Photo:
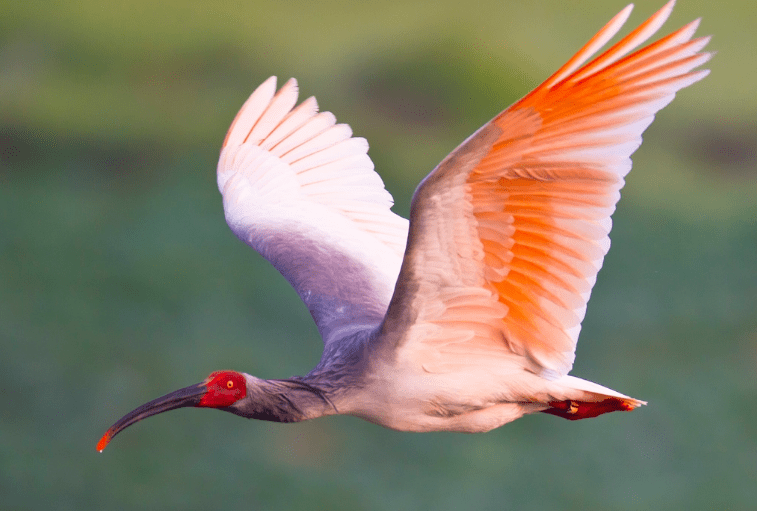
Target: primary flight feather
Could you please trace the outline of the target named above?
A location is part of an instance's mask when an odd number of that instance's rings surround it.
[[[292,78],[276,93],[276,78],[270,77],[251,95],[235,118],[223,144],[217,174],[227,222],[234,233],[272,263],[291,284],[311,312],[325,344],[322,360],[307,376],[267,381],[233,371],[213,372],[205,381],[159,398],[132,411],[112,426],[97,445],[100,450],[122,429],[148,416],[183,406],[216,407],[245,417],[288,422],[335,414],[352,414],[396,430],[486,432],[528,413],[544,412],[570,419],[582,419],[617,410],[631,410],[645,403],[569,374],[589,296],[610,244],[611,217],[643,131],[677,91],[707,76],[708,70],[695,70],[711,57],[702,50],[710,38],[693,38],[698,20],[647,46],[637,49],[659,30],[673,9],[673,0],[636,29],[589,63],[590,58],[622,28],[633,6],[626,7],[543,84],[490,121],[455,149],[424,179],[414,194],[409,222],[390,211],[393,201],[367,155],[368,144],[328,112],[319,113],[316,99],[309,98],[297,106],[297,82]]]

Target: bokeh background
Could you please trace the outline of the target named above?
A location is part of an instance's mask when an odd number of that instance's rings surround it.
[[[404,216],[417,182],[470,133],[548,76],[625,4],[603,1],[349,2],[335,1],[71,0],[30,2],[0,1],[0,505],[4,509],[262,509],[406,510],[415,509],[753,509],[757,500],[757,121],[757,3],[680,0],[665,33],[703,15],[701,34],[714,34],[710,77],[681,93],[648,130],[614,218],[613,244],[589,306],[573,373],[649,401],[643,410],[572,423],[548,415],[531,416],[484,435],[398,433],[346,416],[290,425],[250,421],[216,411],[181,409],[138,424],[117,438],[102,455],[94,450],[99,436],[121,415],[147,400],[203,379],[212,369],[231,368],[270,378],[306,373],[320,358],[320,340],[305,308],[277,272],[226,228],[215,182],[216,158],[227,127],[247,95],[268,75],[299,78],[302,98],[311,95],[371,143],[370,154]],[[635,26],[661,6],[663,1],[641,0],[629,23]]]

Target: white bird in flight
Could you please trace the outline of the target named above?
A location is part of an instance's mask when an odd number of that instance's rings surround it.
[[[642,133],[679,90],[707,76],[708,70],[694,70],[711,58],[703,49],[710,37],[693,38],[699,19],[653,43],[635,50],[660,28],[672,11],[673,1],[591,62],[586,62],[619,31],[633,8],[629,4],[549,79],[482,127],[445,158],[419,185],[413,197],[409,222],[391,211],[392,201],[367,154],[368,144],[328,112],[320,112],[313,96],[295,107],[299,89],[292,78],[276,93],[276,77],[268,78],[247,100],[229,128],[220,156],[217,175],[228,225],[237,236],[271,262],[292,285],[311,313],[325,344],[321,361],[307,376],[268,381],[235,371],[217,371],[203,381],[147,403],[124,416],[107,431],[96,447],[101,451],[119,431],[148,416],[185,406],[218,408],[246,417],[290,423],[335,414],[350,414],[395,430],[485,432],[535,411],[580,420],[607,412],[631,410],[646,403],[569,374],[589,296],[610,245],[611,218]]]

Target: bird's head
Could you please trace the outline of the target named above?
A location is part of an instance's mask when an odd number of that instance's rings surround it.
[[[97,444],[98,451],[102,451],[114,436],[129,426],[150,416],[182,407],[201,407],[226,409],[247,396],[247,379],[243,373],[228,371],[217,371],[210,374],[203,382],[180,389],[142,405],[124,416],[109,428]]]

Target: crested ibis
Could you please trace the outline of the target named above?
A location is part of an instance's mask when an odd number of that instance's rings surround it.
[[[633,5],[627,6],[545,82],[484,125],[447,156],[419,185],[413,196],[409,221],[391,212],[392,200],[367,153],[368,144],[328,112],[320,112],[313,96],[297,106],[298,83],[292,78],[276,92],[276,77],[269,78],[252,93],[231,124],[221,150],[216,174],[228,225],[239,238],[260,253],[290,282],[310,311],[325,345],[321,360],[308,375],[268,381],[237,371],[214,371],[204,381],[163,396],[133,410],[108,429],[96,447],[100,451],[123,429],[151,415],[186,406],[218,408],[244,417],[281,422],[294,422],[335,414],[349,414],[395,430],[484,432],[536,411],[574,420],[635,408],[646,403],[569,374],[586,305],[610,242],[611,217],[643,132],[679,90],[705,77],[709,70],[695,70],[711,57],[702,51],[710,37],[693,38],[699,19],[638,50],[664,23],[673,9],[673,0],[628,35],[589,62],[626,22]]]

